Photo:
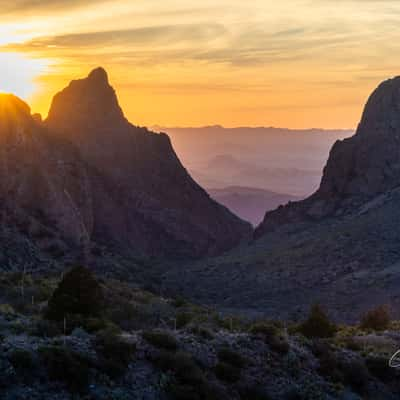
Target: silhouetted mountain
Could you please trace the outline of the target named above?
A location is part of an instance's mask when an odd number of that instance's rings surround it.
[[[400,95],[400,77],[384,82],[376,89],[367,102],[362,118],[355,135],[342,141],[337,141],[331,150],[329,158],[324,171],[320,187],[312,196],[301,202],[295,203],[266,214],[264,221],[254,234],[259,237],[266,232],[287,223],[292,223],[319,220],[327,217],[345,215],[353,212],[368,201],[395,188],[400,185],[400,119],[399,115]]]
[[[31,116],[28,105],[12,95],[0,96],[0,186],[4,232],[10,239],[16,228],[37,249],[72,253],[76,251],[87,258],[94,247],[99,246],[124,254],[136,254],[150,256],[193,257],[226,251],[250,236],[252,226],[238,218],[216,202],[190,177],[177,158],[167,135],[153,133],[144,128],[135,127],[126,120],[104,70],[100,68],[91,72],[88,78],[74,81],[54,98],[48,118],[45,122]]]
[[[218,202],[224,205],[241,218],[251,222],[255,226],[261,222],[265,214],[265,210],[275,210],[278,206],[286,204],[290,201],[295,201],[300,199],[290,195],[277,193],[263,189],[244,187],[233,186],[220,189],[207,189],[207,192]]]

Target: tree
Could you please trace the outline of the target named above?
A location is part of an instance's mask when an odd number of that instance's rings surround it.
[[[320,305],[316,304],[312,306],[308,319],[300,325],[299,330],[303,335],[309,338],[326,338],[333,337],[337,330],[336,325],[330,321],[327,315],[321,307]]]
[[[86,317],[93,317],[98,316],[102,308],[104,298],[102,288],[91,271],[86,268],[80,267],[75,267],[65,274],[49,301],[46,316],[49,319],[59,321],[63,320],[68,315],[78,314]]]
[[[362,316],[361,321],[361,329],[370,329],[380,331],[384,330],[388,328],[391,321],[389,309],[387,305],[383,305],[371,310]]]

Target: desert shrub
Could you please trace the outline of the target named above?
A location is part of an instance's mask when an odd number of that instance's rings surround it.
[[[15,313],[15,311],[13,307],[9,304],[0,304],[0,314],[3,314],[7,316],[16,314]]]
[[[199,385],[204,381],[204,377],[202,371],[190,353],[180,352],[173,353],[163,350],[157,354],[153,360],[153,363],[160,369],[165,372],[172,372],[177,380],[182,384]]]
[[[206,340],[212,340],[214,337],[214,335],[210,329],[197,325],[193,327],[192,326],[191,333],[192,333]]]
[[[189,312],[178,312],[176,316],[176,326],[179,330],[180,329],[184,327],[192,321],[194,317],[193,313]]]
[[[88,360],[81,355],[73,351],[60,347],[50,346],[48,347],[43,347],[39,348],[39,355],[47,371],[48,375],[51,380],[60,381],[66,384],[68,389],[74,392],[84,392],[87,388],[89,377],[89,365]]]
[[[366,365],[370,373],[377,378],[384,382],[389,382],[399,377],[398,371],[396,369],[389,366],[388,359],[385,357],[375,356],[371,356],[366,359]]]
[[[168,386],[168,395],[171,400],[202,400],[202,398],[196,387],[175,382]]]
[[[282,354],[286,354],[289,350],[290,347],[285,334],[283,328],[279,322],[261,322],[263,323],[258,323],[251,326],[249,332],[254,335],[262,336],[267,344],[269,344],[272,350]]]
[[[371,377],[366,366],[362,361],[356,360],[349,360],[341,363],[340,367],[343,374],[344,379],[344,383],[349,385],[357,392],[361,394],[365,393],[366,389]]]
[[[336,325],[330,321],[327,315],[324,311],[318,304],[312,306],[308,319],[302,323],[299,327],[299,332],[303,334],[306,338],[327,338],[332,337],[336,334],[337,329]]]
[[[115,378],[123,374],[128,366],[136,349],[136,345],[128,342],[112,331],[102,331],[96,336],[95,343],[95,347],[99,362],[100,368],[110,376]]]
[[[360,325],[362,329],[369,329],[373,330],[380,331],[384,330],[388,328],[391,320],[389,310],[387,306],[381,306],[369,311],[362,316]]]
[[[62,330],[60,329],[59,325],[52,321],[40,319],[39,319],[34,322],[32,329],[31,327],[31,329],[30,333],[32,336],[36,336],[44,338],[50,338],[58,336],[62,334]]]
[[[125,330],[130,330],[137,329],[138,325],[138,319],[140,319],[140,314],[137,307],[133,304],[128,301],[121,301],[111,307],[107,314],[111,321],[118,325],[120,327]]]
[[[243,400],[271,400],[271,397],[266,391],[263,387],[257,386],[244,386],[239,389],[240,399]]]
[[[102,310],[103,300],[103,294],[100,286],[91,271],[83,267],[75,267],[65,274],[64,277],[54,292],[49,302],[46,316],[48,319],[60,321],[67,315],[80,315],[88,317],[98,316]]]
[[[325,377],[330,379],[334,382],[343,382],[344,378],[341,369],[341,364],[331,345],[325,342],[318,340],[314,340],[311,349],[313,353],[319,360],[319,366],[318,370],[319,374]]]
[[[241,371],[240,369],[229,364],[223,362],[219,362],[215,367],[215,373],[218,379],[229,383],[233,383],[239,381],[239,380],[241,376]]]
[[[221,362],[229,364],[235,367],[240,369],[244,367],[246,365],[247,361],[241,354],[229,348],[224,348],[218,351],[218,358]]]
[[[29,351],[21,349],[14,349],[8,356],[9,360],[17,372],[24,375],[32,373],[32,369],[34,368],[35,363],[32,355]]]
[[[143,332],[142,337],[149,343],[155,347],[167,350],[173,351],[177,350],[179,346],[178,342],[175,337],[170,334],[166,332],[160,331],[150,331],[146,332]]]
[[[175,308],[179,308],[183,307],[188,304],[187,303],[185,299],[181,297],[177,296],[179,297],[174,298],[171,303]]]

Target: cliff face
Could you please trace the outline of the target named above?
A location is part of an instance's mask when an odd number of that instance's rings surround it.
[[[250,236],[252,228],[209,197],[203,189],[194,182],[178,160],[167,135],[153,133],[144,128],[135,127],[126,120],[104,70],[96,69],[85,79],[74,81],[54,98],[48,119],[44,123],[30,115],[29,107],[16,97],[7,95],[0,96],[0,138],[1,144],[0,167],[0,193],[3,205],[3,223],[9,226],[17,224],[29,225],[25,230],[29,237],[32,220],[51,231],[53,237],[69,246],[80,247],[88,254],[93,244],[98,244],[116,251],[154,256],[193,257],[219,253],[232,247]]]
[[[400,76],[382,83],[373,93],[366,104],[361,121],[355,135],[351,138],[336,142],[332,149],[324,171],[320,186],[316,193],[303,201],[289,204],[274,211],[267,213],[262,223],[257,229],[255,233],[256,238],[283,225],[293,223],[318,220],[332,216],[344,215],[352,212],[366,202],[395,188],[400,185]]]

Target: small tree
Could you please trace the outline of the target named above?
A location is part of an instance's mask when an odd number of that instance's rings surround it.
[[[326,338],[333,337],[337,330],[336,325],[330,321],[327,315],[320,305],[316,304],[312,306],[308,319],[300,325],[299,330],[303,335],[309,338]]]
[[[87,317],[98,316],[101,310],[103,303],[103,295],[101,287],[92,272],[86,268],[82,267],[75,267],[65,274],[49,301],[46,316],[50,320],[62,321],[68,315],[81,315]]]
[[[370,329],[379,331],[387,329],[391,321],[389,309],[387,305],[382,305],[371,310],[364,314],[361,319],[361,329]]]

